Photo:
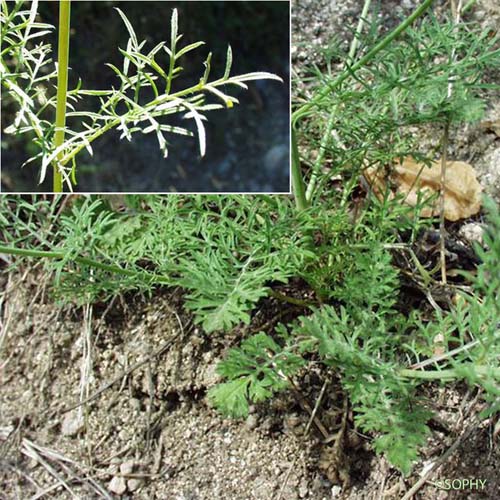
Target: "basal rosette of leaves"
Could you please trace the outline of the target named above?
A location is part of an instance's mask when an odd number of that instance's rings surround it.
[[[62,198],[23,200],[17,197],[1,198],[0,225],[5,244],[0,251],[41,258],[49,271],[54,273],[55,295],[62,301],[102,301],[132,289],[150,294],[157,286],[179,286],[185,291],[185,305],[207,334],[220,335],[249,322],[264,300],[281,298],[273,292],[279,284],[300,278],[310,285],[309,300],[299,301],[304,313],[290,324],[279,324],[274,331],[262,331],[243,340],[241,345],[230,350],[217,369],[223,381],[209,390],[209,398],[224,414],[240,417],[247,415],[250,404],[259,403],[290,387],[292,380],[300,381],[303,374],[319,364],[339,377],[352,405],[357,426],[374,436],[373,447],[407,474],[426,440],[431,409],[417,394],[418,385],[432,380],[446,382],[463,379],[483,388],[490,413],[498,411],[500,372],[498,368],[500,349],[498,322],[499,231],[500,215],[491,206],[490,231],[486,236],[487,250],[480,251],[483,262],[473,280],[473,289],[449,312],[424,319],[417,310],[408,316],[397,309],[400,281],[391,254],[394,220],[404,221],[404,207],[394,210],[374,205],[354,227],[335,203],[297,213],[292,200],[285,197],[205,196],[167,197],[155,196],[128,196],[126,211],[115,211],[103,197],[78,198],[59,215]],[[432,362],[434,340],[438,332],[461,347]],[[425,369],[411,369],[414,363],[424,364]],[[408,227],[414,228],[414,221],[407,219]],[[313,238],[321,232],[321,243]]]

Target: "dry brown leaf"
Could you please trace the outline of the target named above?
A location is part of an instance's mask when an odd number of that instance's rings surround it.
[[[396,194],[403,194],[405,203],[411,206],[416,206],[419,193],[422,200],[426,200],[440,192],[441,164],[439,160],[432,163],[430,167],[415,161],[410,157],[406,157],[402,163],[396,163],[388,174],[381,169],[373,166],[365,169],[364,176],[371,186],[376,196],[381,200],[389,184],[393,198]],[[481,209],[481,188],[473,168],[470,164],[459,161],[448,161],[446,169],[444,204],[444,216],[447,220],[454,221],[474,215]],[[419,214],[424,217],[434,217],[439,215],[439,196],[436,196],[432,203],[424,207]]]
[[[492,132],[498,137],[500,137],[500,119],[496,119],[498,120],[486,120],[481,122],[480,125],[482,128]]]

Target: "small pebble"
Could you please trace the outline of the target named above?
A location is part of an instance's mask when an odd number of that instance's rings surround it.
[[[258,423],[258,420],[255,414],[250,414],[247,418],[245,424],[246,428],[250,430],[252,430],[256,428]]]
[[[299,487],[298,492],[300,498],[304,498],[308,495],[309,489],[307,481],[303,479],[300,483]]]
[[[67,413],[65,416],[61,426],[61,431],[63,435],[68,436],[74,436],[84,429],[84,422],[83,415],[78,411]]]
[[[331,488],[331,498],[337,498],[341,495],[342,491],[342,489],[340,486],[336,485]]]
[[[132,478],[127,481],[127,484],[128,490],[132,492],[137,490],[141,485],[142,484],[142,480],[138,478]]]
[[[118,495],[123,495],[127,489],[127,485],[125,479],[126,478],[115,476],[110,482],[108,486],[109,491],[110,491]]]
[[[459,235],[470,243],[476,242],[482,245],[483,241],[483,236],[484,230],[483,226],[477,223],[467,223],[461,227],[459,231]]]
[[[131,398],[129,401],[129,403],[132,409],[137,412],[139,413],[141,409],[141,403],[139,399],[135,398]]]
[[[134,464],[134,462],[130,460],[126,462],[125,462],[120,465],[120,470],[121,474],[125,475],[130,474],[133,472]]]

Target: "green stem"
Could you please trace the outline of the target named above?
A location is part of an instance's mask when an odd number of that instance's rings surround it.
[[[327,148],[331,138],[332,132],[335,122],[335,118],[337,106],[334,106],[330,113],[330,116],[325,130],[322,137],[318,154],[313,166],[311,175],[306,192],[306,198],[309,204],[311,202],[318,178],[320,169],[326,154]],[[360,15],[357,27],[354,35],[351,41],[348,57],[349,64],[352,64],[355,58],[357,49],[359,44],[359,40],[371,4],[371,0],[365,0],[364,6]]]
[[[177,98],[197,92],[204,89],[198,83],[188,88],[169,95],[164,95],[154,99],[143,106],[144,110],[147,110],[165,102],[171,101]],[[87,142],[91,143],[109,130],[119,125],[123,119],[127,122],[131,120],[131,113],[136,113],[136,109],[131,112],[128,112],[116,119],[108,122],[105,126],[97,130],[91,135],[87,137]],[[63,167],[82,150],[87,146],[84,142],[74,148],[62,158],[60,163]],[[212,86],[217,86],[222,83],[223,79],[221,79],[211,83]],[[142,108],[140,113],[143,113]]]
[[[292,186],[297,208],[299,210],[305,210],[308,206],[308,202],[305,195],[305,189],[302,174],[301,175],[300,159],[299,155],[296,135],[296,131],[292,128],[292,135],[291,139],[292,143]]]
[[[458,373],[456,369],[432,370],[427,371],[408,369],[403,369],[399,372],[402,377],[408,378],[426,380],[451,380],[464,378],[462,374]],[[473,368],[474,373],[482,377],[488,376],[489,375],[500,379],[500,368],[494,368],[490,366],[484,366],[480,365]]]
[[[56,149],[64,143],[64,132],[66,117],[66,107],[68,79],[69,51],[70,17],[70,0],[60,0],[59,32],[58,59],[57,105],[56,110],[55,134],[54,145]],[[62,176],[59,168],[59,162],[63,156],[63,152],[60,152],[57,159],[54,163],[53,192],[62,192]]]
[[[468,10],[475,4],[477,0],[469,0],[469,1],[462,9],[462,13],[464,13]]]
[[[146,278],[153,280],[156,284],[171,285],[171,283],[167,277],[144,271],[136,271],[124,269],[118,266],[106,264],[89,258],[76,256],[71,259],[72,261],[82,265],[90,266],[94,268],[109,272],[126,276]],[[67,255],[63,252],[34,250],[30,249],[24,249],[0,245],[0,254],[7,254],[41,258],[48,258],[60,260],[64,259]]]

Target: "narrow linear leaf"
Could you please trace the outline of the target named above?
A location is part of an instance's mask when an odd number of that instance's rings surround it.
[[[228,45],[227,53],[226,58],[226,64],[224,74],[222,78],[224,79],[222,80],[227,80],[229,77],[232,65],[232,59],[233,61],[232,54],[232,49],[230,45]]]
[[[136,34],[131,24],[126,16],[123,12],[122,10],[115,6],[115,10],[117,10],[125,25],[135,48],[138,48],[138,43]]]
[[[190,51],[195,49],[203,45],[205,45],[205,42],[201,41],[190,44],[184,47],[176,54],[175,59],[176,60]]]
[[[203,124],[203,119],[207,119],[202,115],[200,115],[193,105],[187,102],[182,103],[191,111],[184,116],[186,118],[194,118],[197,129],[199,144],[200,154],[203,158],[206,152],[206,135],[205,128]]]
[[[238,99],[231,96],[225,94],[216,88],[211,86],[212,85],[205,85],[204,90],[207,90],[212,93],[218,97],[225,103],[226,107],[230,108],[233,107],[234,103],[239,104],[239,103]]]
[[[178,14],[177,9],[173,9],[171,20],[171,49],[175,54],[175,49],[177,40],[178,32]]]
[[[211,64],[210,66],[212,55],[212,53],[210,52],[207,57],[206,61],[204,63],[205,69],[204,74],[202,78],[202,82],[204,86],[208,81],[208,79],[210,74]]]

